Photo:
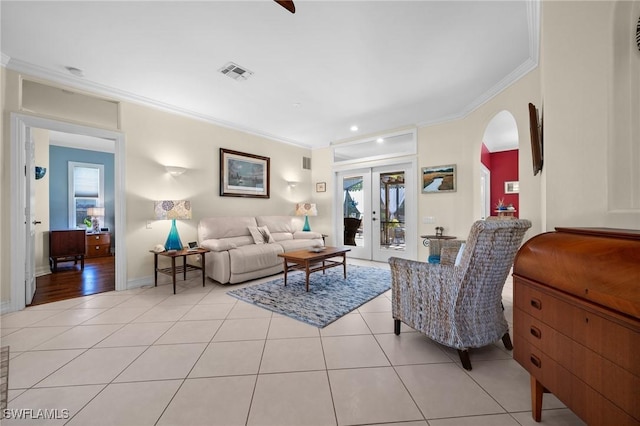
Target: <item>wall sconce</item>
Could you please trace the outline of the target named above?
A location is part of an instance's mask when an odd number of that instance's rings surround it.
[[[165,166],[166,171],[172,176],[175,177],[182,175],[186,170],[186,168],[173,166]]]
[[[38,180],[43,178],[46,174],[47,169],[45,167],[35,166],[35,179]]]
[[[295,188],[298,182],[294,181],[288,181],[287,183],[290,188]]]

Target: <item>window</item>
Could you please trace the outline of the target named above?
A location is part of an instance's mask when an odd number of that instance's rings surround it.
[[[68,167],[69,197],[69,228],[73,229],[78,228],[86,228],[87,209],[91,207],[104,207],[104,165],[100,164],[69,162]]]

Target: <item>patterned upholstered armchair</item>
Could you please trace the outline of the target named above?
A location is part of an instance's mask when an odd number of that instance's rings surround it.
[[[472,370],[468,349],[489,345],[501,339],[508,350],[512,349],[508,325],[503,312],[501,301],[502,290],[517,251],[531,222],[527,220],[497,220],[493,221],[478,221],[473,224],[465,244],[459,264],[432,264],[390,257],[392,285],[392,311],[395,334],[400,334],[401,322],[425,334],[431,339],[444,345],[457,349],[464,369]]]

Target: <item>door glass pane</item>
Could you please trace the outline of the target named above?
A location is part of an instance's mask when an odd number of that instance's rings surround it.
[[[344,245],[357,246],[364,246],[364,242],[362,228],[362,221],[366,212],[364,203],[363,176],[350,176],[343,178],[343,213]]]
[[[406,246],[405,241],[405,175],[403,171],[399,172],[380,173],[380,194],[379,198],[380,224],[380,248],[404,251]]]

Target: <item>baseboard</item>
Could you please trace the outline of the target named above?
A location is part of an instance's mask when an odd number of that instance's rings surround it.
[[[37,268],[35,272],[35,276],[38,277],[39,277],[50,274],[52,273],[49,266],[46,267],[38,268]]]
[[[0,303],[0,314],[3,314],[8,313],[13,311],[13,303],[12,305],[11,301],[3,301],[1,302]]]
[[[146,276],[142,277],[133,279],[129,279],[127,282],[127,290],[132,289],[140,288],[146,286],[153,286],[154,284],[154,277],[152,276]]]

